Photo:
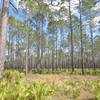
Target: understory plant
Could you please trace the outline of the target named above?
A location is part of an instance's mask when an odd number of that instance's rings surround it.
[[[21,79],[21,77],[20,72],[16,71],[5,71],[4,75],[4,79],[0,84],[0,100],[45,100],[49,98],[56,93],[57,89],[56,86],[51,86],[44,82],[40,81],[35,81],[32,83],[24,83]]]

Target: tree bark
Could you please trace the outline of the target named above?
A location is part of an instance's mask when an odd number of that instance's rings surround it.
[[[58,35],[56,31],[56,71],[58,68],[58,54],[57,50],[58,46],[57,47],[58,43]],[[57,26],[56,29],[57,31]]]
[[[80,17],[80,30],[81,42],[81,64],[82,72],[83,76],[85,72],[84,69],[83,54],[83,38],[82,25],[82,4],[81,0],[79,0],[79,5]]]
[[[91,44],[92,56],[92,61],[94,70],[96,70],[95,66],[95,62],[94,53],[94,49],[93,36],[93,32],[92,27],[92,23],[90,21],[89,25],[90,27],[91,39]]]
[[[71,38],[71,62],[72,72],[74,72],[74,68],[73,59],[73,34],[72,21],[71,10],[71,6],[70,2],[71,4],[70,0],[69,1],[69,14],[70,22],[70,26]]]
[[[5,59],[5,55],[6,45],[6,36],[7,28],[8,20],[9,6],[9,0],[3,0],[3,4],[2,15],[1,25],[0,30],[0,81],[2,81],[3,77],[3,72]]]
[[[26,39],[27,37],[26,44],[26,75],[28,73],[29,69],[29,31],[27,29],[27,35]],[[27,27],[29,25],[28,23]]]
[[[54,58],[54,54],[55,46],[54,41],[55,43],[54,38],[54,34],[52,32],[52,72],[53,72],[55,68],[54,67],[54,62],[55,62]]]

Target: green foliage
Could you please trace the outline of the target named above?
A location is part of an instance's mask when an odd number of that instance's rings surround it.
[[[94,93],[95,93],[96,97],[95,95],[96,100],[100,100],[100,88],[97,88]]]
[[[88,70],[87,68],[86,73],[90,75],[94,75],[95,73],[93,70],[89,69]]]
[[[72,74],[72,70],[71,69],[67,70],[69,69],[65,69],[59,70],[60,69],[52,71],[52,69],[47,70],[49,69],[42,69],[44,70],[40,70],[38,73],[38,70],[32,70],[33,75],[34,74],[39,74],[37,73],[42,74],[53,74],[51,73],[55,74],[59,74],[72,75],[82,75],[81,69],[75,69],[75,70]],[[84,74],[89,75],[100,75],[100,69],[96,69],[95,71],[92,69],[86,69],[86,73]]]
[[[16,70],[11,71],[13,70],[5,70],[3,75],[4,77],[7,81],[12,81],[10,80],[14,78],[14,80],[19,81],[21,77],[20,72]]]
[[[11,80],[12,75],[12,71],[9,70],[5,70],[3,76],[4,74],[4,78],[8,80]]]
[[[72,81],[67,81],[63,86],[63,88],[62,86],[65,95],[69,96],[70,99],[77,99],[77,98],[81,96],[79,95],[81,95],[83,91],[87,91],[94,95],[95,99],[96,100],[100,100],[100,80],[92,81],[94,80],[86,80],[78,81],[74,81],[70,80]]]
[[[22,81],[21,80],[21,76],[20,72],[16,71],[6,70],[4,73],[4,82],[3,80],[0,84],[0,100],[46,100],[46,99],[51,97],[51,95],[55,94],[57,90],[58,89],[54,86],[50,86],[46,83],[40,81],[36,81],[30,84],[29,83],[25,83]],[[6,81],[5,79],[6,77]],[[8,81],[9,80],[11,81]]]
[[[24,84],[23,82],[15,83],[14,82],[9,84],[10,83],[8,83],[5,81],[3,81],[0,85],[0,100],[45,100],[46,98],[50,98],[50,96],[54,94],[56,90],[55,91],[55,87],[54,89],[45,83],[36,81],[37,82],[35,82],[31,84]]]
[[[94,95],[95,99],[96,100],[100,100],[100,82],[99,78],[98,80],[69,80],[60,85],[55,86],[54,84],[50,85],[47,84],[47,83],[40,81],[34,81],[33,83],[29,83],[28,81],[25,82],[21,80],[21,77],[24,73],[14,70],[5,70],[4,75],[4,79],[0,84],[0,100],[46,100],[50,98],[55,94],[59,93],[63,93],[61,94],[64,95],[73,100],[79,99],[80,95],[85,91],[89,91],[90,93]],[[57,74],[65,74],[65,73],[69,75],[70,74],[72,74],[71,71],[72,70],[66,71],[68,70],[63,70],[61,71],[59,70],[52,72],[51,68],[50,71],[46,70],[41,70],[41,73],[46,74],[52,74],[50,73]],[[78,75],[79,75],[81,70],[79,69],[74,71],[76,72],[74,73],[73,74]],[[93,75],[94,75],[93,71],[91,70],[87,70],[88,74]],[[35,70],[33,70],[33,72],[34,74],[39,73]],[[97,73],[99,73],[99,69],[97,69]]]
[[[77,99],[80,95],[83,89],[82,88],[81,86],[80,88],[80,81],[74,81],[76,82],[71,81],[67,81],[64,85],[63,87],[64,91],[64,94],[68,96],[72,99]]]
[[[89,75],[100,75],[100,69],[96,69],[95,71],[92,69],[86,69],[86,74]]]
[[[33,83],[31,89],[32,87],[32,91],[31,92],[34,98],[34,100],[45,100],[45,99],[50,97],[51,94],[52,96],[54,92],[55,94],[56,89],[49,86],[48,84],[36,81],[36,82]]]
[[[98,100],[100,100],[100,80],[98,80],[92,83],[93,90],[94,88],[93,94],[95,95],[95,99]]]

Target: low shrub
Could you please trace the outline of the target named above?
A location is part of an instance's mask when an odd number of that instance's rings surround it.
[[[56,94],[56,89],[52,87],[45,83],[38,81],[33,82],[35,83],[29,84],[25,84],[21,81],[17,83],[15,82],[9,83],[6,81],[4,81],[0,83],[0,100],[46,100],[46,99],[51,97],[51,94],[52,96],[55,92]]]

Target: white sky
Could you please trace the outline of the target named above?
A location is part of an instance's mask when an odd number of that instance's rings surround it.
[[[94,21],[95,25],[100,25],[100,23],[98,23],[100,20],[100,15],[98,15],[98,16],[94,18]],[[100,2],[98,2],[94,8],[96,11],[98,9],[100,12]]]
[[[18,7],[18,5],[20,0],[13,0],[15,2],[17,9]]]
[[[71,7],[72,13],[76,13],[77,11],[75,8],[78,6],[79,2],[78,0],[72,0],[71,3]],[[59,10],[61,8],[59,7],[65,6],[63,7],[68,8],[69,4],[70,3],[66,2],[64,4],[57,6],[50,6],[52,5],[48,6],[53,10]],[[53,4],[55,5],[59,4],[57,3],[62,1],[61,0],[54,0]],[[50,3],[46,0],[44,1],[48,4]]]

